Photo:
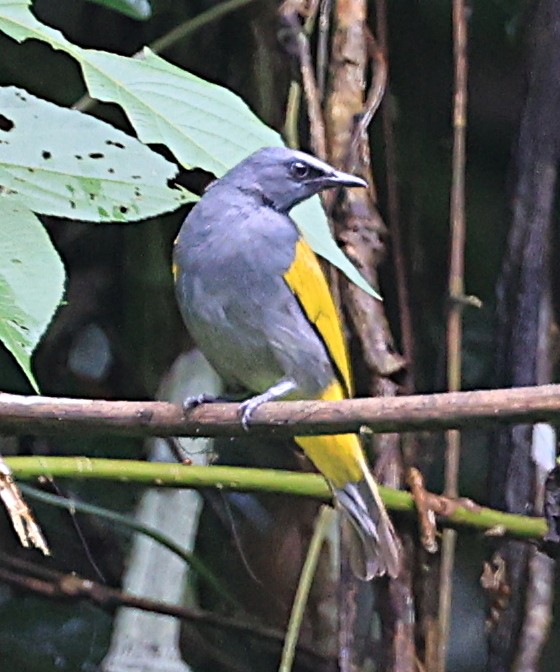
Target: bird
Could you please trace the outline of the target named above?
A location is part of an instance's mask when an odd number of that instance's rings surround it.
[[[352,374],[341,320],[320,263],[289,214],[294,206],[326,189],[368,187],[362,178],[343,172],[307,153],[283,147],[267,147],[254,152],[210,185],[183,222],[173,248],[173,269],[176,295],[182,318],[193,340],[228,386],[244,390],[250,395],[240,406],[240,420],[246,428],[253,413],[261,404],[278,399],[339,400],[353,396]],[[343,523],[350,531],[350,562],[356,576],[365,581],[384,574],[394,578],[400,573],[401,547],[356,434],[293,437],[296,443],[328,482]],[[187,402],[187,407],[213,399],[204,394]]]

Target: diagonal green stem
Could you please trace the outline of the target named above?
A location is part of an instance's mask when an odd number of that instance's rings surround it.
[[[152,42],[149,46],[154,53],[161,53],[183,39],[188,35],[199,30],[203,27],[242,7],[255,1],[256,0],[226,0],[214,5],[207,10],[184,22],[166,34]]]
[[[110,520],[117,525],[144,535],[165,547],[184,561],[222,597],[233,606],[240,608],[239,602],[235,599],[220,579],[204,565],[195,554],[188,551],[168,537],[162,534],[156,529],[138,522],[136,519],[107,509],[103,507],[83,502],[42,491],[34,487],[20,483],[18,485],[22,492],[28,497],[55,507],[64,508],[71,512],[79,511],[86,514],[95,515]]]
[[[283,649],[279,672],[291,672],[304,613],[315,574],[322,546],[329,528],[332,523],[335,512],[331,507],[322,506],[317,518],[313,534],[301,574],[293,604]]]

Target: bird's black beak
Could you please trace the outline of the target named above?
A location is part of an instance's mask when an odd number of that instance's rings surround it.
[[[323,180],[324,184],[324,188],[331,188],[339,186],[344,187],[367,187],[368,183],[363,179],[354,175],[340,171],[333,171],[332,173],[324,175]]]

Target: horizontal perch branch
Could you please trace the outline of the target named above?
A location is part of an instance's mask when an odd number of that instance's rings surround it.
[[[6,463],[17,479],[55,478],[98,479],[157,486],[203,488],[212,487],[227,490],[282,493],[297,496],[312,497],[331,502],[331,493],[325,480],[320,475],[277,470],[214,466],[206,467],[128,460],[94,459],[83,457],[61,457],[27,456],[5,458]],[[548,530],[544,519],[506,513],[480,506],[467,499],[452,499],[427,493],[428,505],[446,524],[467,526],[500,535],[507,534],[522,538],[541,538]],[[391,510],[412,513],[416,509],[411,493],[380,486],[380,493],[385,503]]]
[[[255,435],[269,433],[279,436],[357,432],[365,425],[377,433],[459,428],[504,423],[560,422],[560,385],[545,386],[405,396],[390,398],[365,398],[333,402],[311,401],[275,402],[262,405],[253,416],[250,433]],[[135,436],[232,436],[244,434],[237,415],[237,405],[229,403],[205,404],[186,412],[179,406],[165,402],[112,401],[24,396],[0,393],[0,434],[69,434],[98,433]]]

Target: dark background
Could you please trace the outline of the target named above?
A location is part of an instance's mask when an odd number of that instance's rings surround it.
[[[69,273],[66,298],[37,353],[34,365],[44,394],[133,399],[152,398],[164,373],[179,353],[190,345],[174,303],[169,250],[185,212],[134,225],[97,225],[63,221],[45,221]],[[394,110],[402,216],[412,298],[418,392],[445,389],[445,317],[451,152],[452,56],[449,3],[396,0],[389,4],[391,103]],[[495,289],[507,235],[507,186],[511,153],[524,93],[525,13],[523,3],[478,0],[471,5],[469,60],[469,106],[467,160],[467,204],[466,291],[481,298],[484,306],[464,312],[464,388],[481,388],[494,386]],[[275,36],[275,3],[260,0],[191,35],[162,56],[204,78],[223,85],[240,94],[261,118],[281,131],[290,72]],[[19,671],[95,670],[109,643],[111,616],[87,604],[57,604],[0,585],[0,644],[4,668]],[[155,0],[153,18],[141,23],[80,0],[36,0],[35,14],[79,45],[130,55],[183,21],[207,9],[212,3]],[[449,672],[472,672],[484,669],[484,600],[477,580],[486,548],[477,536],[462,532],[459,542]],[[78,68],[71,59],[31,40],[19,46],[0,34],[0,84],[15,84],[45,98],[69,107],[85,92]],[[59,569],[95,576],[83,541],[66,513],[36,504],[36,513],[53,545],[54,563]],[[129,540],[102,521],[79,519],[81,532],[109,584],[118,584]],[[7,441],[3,453],[12,451],[142,457],[145,448],[135,441],[77,439],[53,442],[29,438],[17,446]],[[465,434],[460,491],[482,503],[487,501],[486,473],[488,438],[482,431]],[[129,512],[139,493],[134,489],[77,484],[64,487],[80,498]],[[0,388],[27,393],[31,390],[7,354],[0,353]],[[378,181],[381,214],[385,214],[384,159],[379,124],[374,121],[372,131],[373,165]],[[381,269],[381,282],[394,332],[398,334],[391,267],[386,262]],[[435,455],[429,469],[429,486],[441,488],[441,439],[433,436],[429,443]],[[129,131],[128,124],[116,107],[96,106],[94,113]],[[554,661],[557,645],[551,637],[549,656]],[[6,521],[2,539],[12,539]],[[10,551],[17,552],[15,541],[5,542]]]

